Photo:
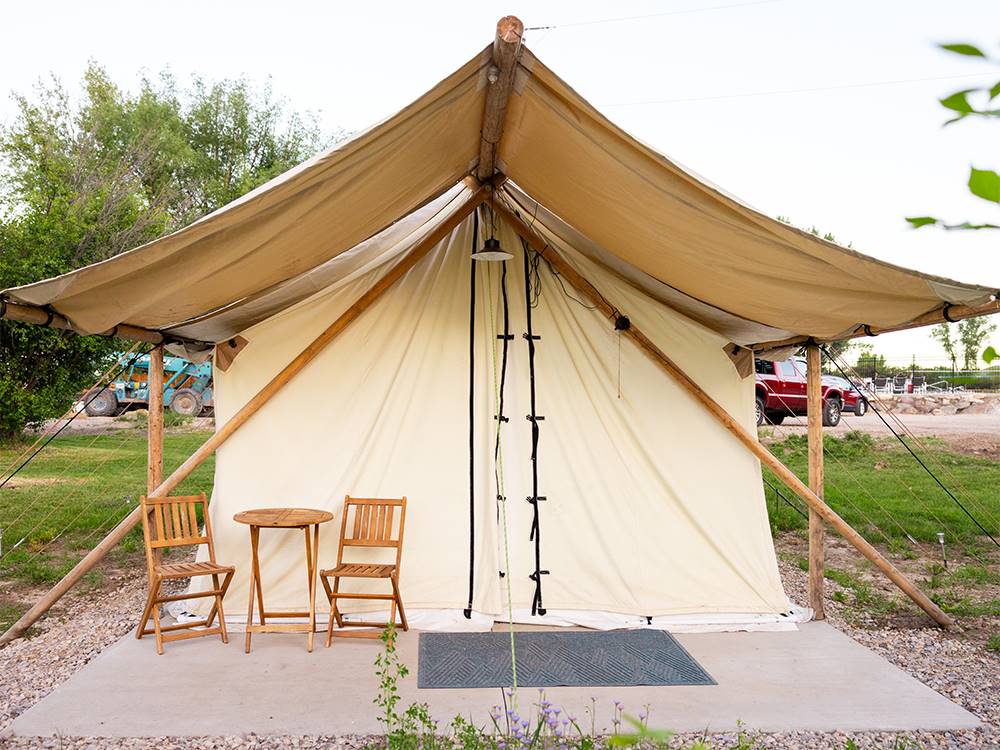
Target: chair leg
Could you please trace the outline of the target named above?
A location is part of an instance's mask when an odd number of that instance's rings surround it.
[[[234,573],[230,572],[225,575],[221,588],[216,584],[216,588],[220,593],[215,596],[218,612],[219,624],[221,632],[221,639],[224,644],[228,644],[229,640],[225,620],[223,608],[223,600]],[[217,578],[213,575],[213,579]]]
[[[395,588],[394,593],[390,605],[390,614],[389,618],[388,623],[394,626],[396,625],[396,601]]]
[[[139,623],[136,633],[136,638],[141,640],[151,615],[154,604],[155,594],[156,589],[154,583],[150,581],[146,604]]]
[[[330,647],[332,643],[332,633],[334,618],[333,612],[334,602],[330,586],[326,576],[320,576],[320,578],[330,606],[330,614],[328,620],[327,635],[325,645],[326,649]]]
[[[158,656],[164,653],[160,619],[160,603],[158,600],[161,582],[157,581],[155,586],[156,596],[153,602],[153,608],[152,613]]]
[[[338,606],[336,597],[332,597],[332,611],[338,627],[343,627],[343,619]],[[333,594],[339,593],[340,576],[336,576],[334,580]]]
[[[218,606],[218,595],[216,595],[206,619],[206,628],[211,627],[215,617]],[[219,581],[218,574],[212,574],[211,579],[212,577],[213,586],[215,591],[219,591]]]
[[[396,577],[392,576],[390,579],[392,584],[394,599],[394,605],[398,605],[398,608],[403,631],[408,631],[408,625]],[[395,614],[393,614],[393,622],[395,618]]]

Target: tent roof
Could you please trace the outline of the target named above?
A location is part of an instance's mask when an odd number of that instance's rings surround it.
[[[499,199],[531,221],[548,242],[572,245],[649,294],[739,344],[749,346],[794,336],[841,337],[867,326],[886,328],[905,325],[946,304],[979,305],[988,301],[995,289],[956,282],[893,266],[813,236],[761,214],[695,176],[615,126],[524,48],[497,151],[497,166],[509,180],[498,191]],[[12,301],[51,307],[84,334],[128,324],[204,341],[221,342],[356,271],[371,247],[406,249],[460,209],[470,190],[462,180],[476,168],[492,52],[490,46],[403,110],[371,129],[289,171],[234,202],[176,232],[98,264],[1,293]]]

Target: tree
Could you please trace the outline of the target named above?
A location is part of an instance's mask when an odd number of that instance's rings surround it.
[[[951,362],[953,370],[957,369],[958,351],[958,341],[954,335],[951,324],[943,322],[931,328],[930,333],[931,338],[938,342],[944,350]]]
[[[1000,81],[989,87],[978,87],[961,90],[939,100],[941,105],[948,110],[952,118],[944,124],[950,125],[970,117],[992,119],[1000,117],[1000,110],[994,102],[1000,94]],[[990,169],[980,169],[972,166],[966,186],[972,194],[990,203],[995,209],[1000,201],[1000,174]],[[906,218],[913,228],[936,226],[949,230],[1000,229],[1000,225],[994,223],[965,221],[957,223],[948,223],[937,217],[924,215]],[[981,60],[997,65],[1000,61],[987,55],[976,46],[966,43],[940,44],[942,49],[950,53]]]
[[[986,338],[996,330],[996,324],[984,316],[964,319],[958,323],[958,338],[962,347],[963,363],[964,369],[977,369],[980,350]]]
[[[178,228],[227,203],[300,162],[325,145],[314,120],[290,111],[267,87],[257,90],[243,79],[207,83],[199,78],[185,91],[167,74],[144,80],[134,95],[118,87],[102,68],[92,63],[84,73],[79,105],[72,104],[69,92],[56,80],[40,83],[30,95],[16,95],[17,116],[0,130],[0,289],[52,276],[113,256]],[[113,341],[80,337],[69,333],[0,321],[0,439],[19,433],[26,424],[58,415],[110,360],[120,345]]]
[[[874,351],[874,346],[869,343],[859,343],[856,345],[857,353],[857,358],[854,370],[863,377],[874,377],[877,375],[886,373],[887,365],[884,355],[878,354]]]

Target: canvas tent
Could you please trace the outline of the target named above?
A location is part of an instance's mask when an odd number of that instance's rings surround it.
[[[411,608],[502,617],[509,580],[515,610],[636,617],[779,619],[790,611],[777,572],[756,457],[732,433],[753,431],[753,380],[745,367],[751,352],[889,330],[993,311],[995,290],[905,270],[838,246],[761,215],[618,129],[517,42],[515,64],[504,67],[493,44],[391,118],[178,232],[91,267],[2,293],[7,317],[44,318],[82,333],[129,332],[197,352],[247,343],[217,377],[218,456],[212,509],[219,557],[241,568],[231,598],[244,596],[249,549],[245,530],[231,521],[236,510],[285,504],[338,509],[344,495],[408,495],[411,504],[401,588]],[[270,608],[297,607],[304,600],[300,539],[261,538]],[[474,263],[470,256],[491,232],[514,257],[505,264]],[[487,122],[507,73],[510,90],[499,108],[500,139],[489,141]],[[666,378],[651,351],[656,348],[686,373],[694,386]],[[700,389],[731,415],[729,424],[690,395]],[[322,541],[320,565],[336,553],[332,526]],[[318,347],[309,344],[343,314],[348,319]],[[282,375],[306,349],[309,363]],[[614,325],[624,315],[634,326],[623,335]],[[574,274],[594,291],[582,299]],[[495,446],[499,424],[503,480]],[[507,422],[497,421],[500,393]],[[261,400],[273,376],[282,381]]]

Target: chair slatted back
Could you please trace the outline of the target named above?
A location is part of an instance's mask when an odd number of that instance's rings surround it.
[[[345,548],[354,547],[394,548],[396,552],[396,565],[398,570],[401,557],[407,500],[405,496],[397,499],[357,498],[346,496],[343,511],[338,559],[338,564],[342,563]]]
[[[208,545],[210,562],[215,562],[215,553],[211,530],[211,523],[207,506],[208,502],[205,493],[195,496],[182,496],[159,498],[142,497],[141,501],[144,511],[142,515],[144,538],[148,563],[152,570],[154,551],[167,547],[197,546],[203,544]],[[197,510],[201,505],[204,529],[199,529]]]

